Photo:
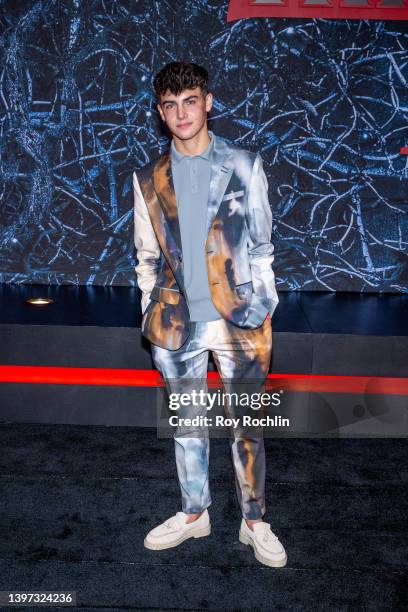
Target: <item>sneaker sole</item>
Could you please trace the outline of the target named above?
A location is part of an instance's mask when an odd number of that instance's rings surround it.
[[[261,563],[266,565],[270,567],[284,567],[287,563],[287,557],[286,552],[284,559],[272,560],[263,556],[257,551],[251,538],[250,538],[245,534],[240,531],[239,534],[239,541],[243,544],[252,546],[254,553],[256,559]]]
[[[210,525],[195,531],[191,531],[184,534],[184,535],[173,542],[169,543],[153,543],[149,541],[145,537],[144,544],[145,547],[151,550],[161,550],[177,546],[186,540],[190,538],[197,538],[204,537],[210,535],[211,531],[211,526]]]

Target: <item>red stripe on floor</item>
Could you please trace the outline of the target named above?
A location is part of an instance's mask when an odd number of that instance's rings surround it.
[[[141,369],[78,368],[72,367],[30,366],[0,366],[0,382],[9,383],[68,384],[85,385],[130,386],[150,387],[163,386],[164,382],[157,370]],[[373,377],[359,376],[334,376],[299,374],[269,374],[266,388],[270,389],[303,392],[364,393],[408,395],[408,378]],[[218,372],[208,372],[208,387],[218,386],[220,379]]]

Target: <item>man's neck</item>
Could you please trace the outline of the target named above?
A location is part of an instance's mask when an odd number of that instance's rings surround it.
[[[203,129],[192,138],[187,140],[182,140],[175,136],[173,136],[174,145],[177,151],[182,154],[190,156],[199,155],[205,151],[211,141],[207,126],[203,126]]]

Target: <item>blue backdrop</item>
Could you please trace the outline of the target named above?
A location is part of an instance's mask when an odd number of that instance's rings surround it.
[[[132,171],[158,156],[168,145],[168,135],[162,131],[151,89],[152,76],[168,61],[184,58],[207,66],[215,99],[209,128],[239,146],[261,152],[270,187],[270,200],[274,218],[275,270],[278,291],[297,289],[408,292],[407,156],[400,155],[399,148],[408,143],[408,22],[265,19],[246,19],[226,24],[227,0],[186,0],[180,3],[150,0],[44,0],[30,1],[0,0],[0,191],[1,195],[0,266],[2,282],[72,283],[135,285],[132,209]]]

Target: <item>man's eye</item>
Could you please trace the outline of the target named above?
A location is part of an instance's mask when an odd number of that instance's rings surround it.
[[[194,100],[189,100],[187,103],[191,105],[191,104],[195,104],[196,101]]]

